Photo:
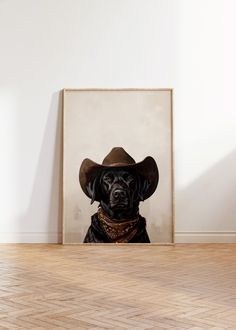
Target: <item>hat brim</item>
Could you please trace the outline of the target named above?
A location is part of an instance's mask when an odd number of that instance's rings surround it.
[[[159,179],[159,173],[157,165],[155,161],[152,157],[148,156],[143,161],[133,164],[126,164],[118,163],[110,165],[101,165],[87,158],[83,160],[80,168],[79,175],[79,179],[81,187],[84,193],[89,197],[90,196],[87,190],[88,183],[92,181],[96,176],[100,172],[106,169],[117,168],[128,169],[132,169],[134,170],[149,182],[149,188],[144,196],[144,200],[150,197],[155,191],[157,187]],[[94,199],[99,201],[96,198]]]

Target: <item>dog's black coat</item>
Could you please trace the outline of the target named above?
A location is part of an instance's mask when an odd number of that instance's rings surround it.
[[[133,170],[118,168],[104,170],[98,173],[88,185],[87,190],[91,198],[91,204],[95,200],[100,200],[100,206],[105,214],[114,221],[119,222],[131,220],[138,217],[139,218],[137,230],[136,234],[128,243],[150,243],[150,241],[146,229],[146,220],[139,213],[139,202],[143,200],[146,192],[149,186],[148,182]],[[84,243],[107,243],[112,242],[104,230],[98,217],[98,213],[95,213],[91,219],[91,224],[84,239]]]

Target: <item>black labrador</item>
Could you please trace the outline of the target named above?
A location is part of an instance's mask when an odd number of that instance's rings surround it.
[[[100,202],[98,212],[93,215],[92,218],[91,224],[84,239],[84,243],[150,243],[149,237],[146,230],[146,220],[139,213],[139,202],[144,200],[145,194],[149,187],[149,182],[133,170],[118,168],[113,168],[109,169],[106,169],[98,173],[94,179],[87,186],[87,190],[91,199],[91,205],[95,199]]]

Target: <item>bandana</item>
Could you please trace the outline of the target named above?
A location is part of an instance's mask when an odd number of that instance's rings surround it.
[[[112,243],[126,243],[130,241],[136,234],[138,230],[139,224],[139,215],[135,218],[128,220],[127,219],[121,220],[111,219],[106,215],[105,215],[103,211],[100,207],[98,210],[98,218],[104,231]]]

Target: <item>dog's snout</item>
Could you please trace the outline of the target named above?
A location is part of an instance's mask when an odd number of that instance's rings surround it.
[[[115,189],[113,192],[113,197],[116,199],[124,198],[127,197],[126,191],[125,191],[121,189]]]

